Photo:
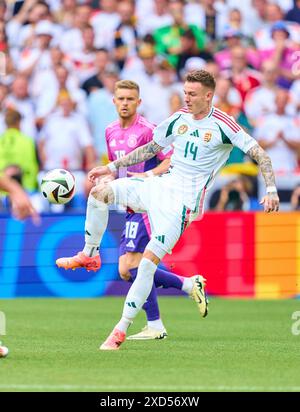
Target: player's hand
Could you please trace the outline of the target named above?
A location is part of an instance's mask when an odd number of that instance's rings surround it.
[[[102,176],[112,175],[112,173],[108,167],[106,166],[99,166],[90,170],[90,171],[88,174],[88,180],[93,183],[95,184],[97,183],[97,179]]]
[[[37,225],[40,223],[40,217],[38,213],[33,206],[29,198],[26,193],[22,190],[15,190],[13,194],[10,194],[10,198],[12,206],[12,212],[15,217],[19,220],[23,220],[27,218],[27,217],[31,217],[33,222]]]
[[[266,194],[262,199],[260,203],[261,204],[264,206],[264,211],[268,213],[271,212],[275,211],[276,213],[279,209],[279,198],[277,193],[268,193],[270,194]]]

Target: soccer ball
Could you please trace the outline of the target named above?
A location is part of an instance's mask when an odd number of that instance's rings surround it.
[[[3,358],[7,356],[9,352],[8,348],[4,346],[0,346],[0,358]]]
[[[50,203],[59,204],[66,204],[71,200],[75,193],[75,180],[73,175],[69,171],[62,169],[55,169],[48,172],[43,178],[41,184],[41,191],[43,195]]]

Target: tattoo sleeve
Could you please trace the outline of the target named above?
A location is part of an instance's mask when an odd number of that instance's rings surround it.
[[[247,153],[251,158],[257,162],[261,170],[261,172],[265,181],[266,186],[275,186],[275,178],[270,158],[262,148],[257,144],[251,148]]]
[[[159,152],[164,149],[163,148],[153,141],[151,141],[145,145],[141,146],[125,156],[113,162],[113,164],[117,167],[115,168],[126,167],[140,163],[146,161],[152,158]]]

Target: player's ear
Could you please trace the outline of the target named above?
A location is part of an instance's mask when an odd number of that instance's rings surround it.
[[[211,100],[214,94],[212,90],[208,90],[206,94],[207,100]]]
[[[140,105],[142,101],[140,97],[138,100],[138,107]]]

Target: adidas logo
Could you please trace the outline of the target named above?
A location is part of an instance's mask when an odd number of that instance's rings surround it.
[[[135,302],[126,302],[126,303],[129,307],[136,308],[136,306]]]
[[[126,247],[134,248],[135,246],[134,242],[132,241],[134,240],[130,240],[126,245]]]
[[[199,132],[197,128],[194,132],[190,133],[190,136],[199,137]]]
[[[155,237],[157,240],[164,244],[165,242],[165,235],[159,235]]]

